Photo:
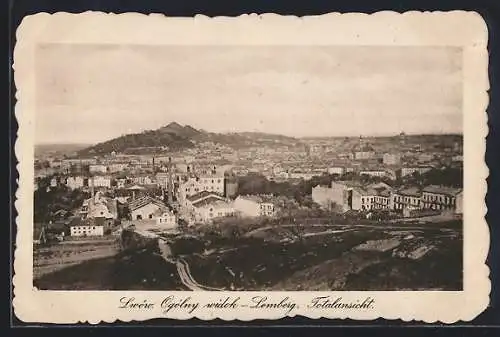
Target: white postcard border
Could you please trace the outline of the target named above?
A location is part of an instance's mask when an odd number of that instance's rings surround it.
[[[15,313],[22,321],[56,323],[138,321],[159,317],[182,319],[195,317],[205,320],[217,318],[228,320],[278,319],[287,316],[299,315],[314,318],[350,318],[360,320],[370,320],[379,318],[451,323],[472,320],[488,306],[490,288],[489,269],[485,263],[489,247],[489,231],[485,220],[486,208],[485,204],[487,168],[484,159],[487,130],[486,113],[489,86],[487,68],[488,62],[486,25],[477,13],[455,11],[430,13],[410,12],[402,14],[391,12],[381,12],[370,15],[357,13],[341,14],[336,13],[311,17],[280,16],[275,14],[245,15],[235,18],[222,17],[168,18],[160,14],[145,15],[136,13],[116,14],[89,12],[78,14],[59,13],[53,14],[41,13],[25,18],[17,32],[17,42],[14,54],[14,77],[17,90],[15,112],[19,127],[15,150],[18,161],[19,185],[16,196],[15,206],[18,212],[13,284],[15,296],[13,302]],[[33,253],[32,240],[34,156],[35,45],[41,43],[102,43],[164,45],[340,45],[455,46],[463,48],[464,102],[464,291],[310,292],[266,292],[84,291],[40,291],[33,288]],[[241,303],[250,302],[252,297],[262,295],[278,302],[287,296],[298,306],[293,310],[239,308],[214,310],[200,308],[191,313],[183,310],[173,310],[165,313],[160,304],[167,296],[190,297],[201,304],[227,296],[239,296]],[[367,298],[375,299],[373,309],[312,309],[307,306],[315,296],[342,297],[342,301],[361,301]],[[130,297],[157,303],[154,310],[119,309],[121,297]]]

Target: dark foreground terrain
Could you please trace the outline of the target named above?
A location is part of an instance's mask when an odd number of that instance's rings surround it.
[[[133,247],[114,256],[85,262],[41,277],[33,282],[39,289],[90,290],[108,289],[117,290],[198,290],[203,287],[207,290],[309,290],[323,291],[332,290],[462,290],[462,235],[461,224],[457,222],[445,225],[433,224],[426,226],[334,226],[330,225],[304,226],[270,226],[241,232],[237,235],[211,231],[200,232],[168,238],[169,251],[173,254],[166,260],[155,244]]]

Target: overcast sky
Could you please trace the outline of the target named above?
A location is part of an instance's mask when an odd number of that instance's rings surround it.
[[[37,107],[36,116],[36,143],[94,143],[129,133],[158,128],[173,121],[214,132],[255,131],[295,136],[346,136],[398,134],[402,131],[409,133],[462,133],[462,92],[461,73],[462,56],[459,48],[407,47],[244,47],[77,45],[41,45],[36,52]]]

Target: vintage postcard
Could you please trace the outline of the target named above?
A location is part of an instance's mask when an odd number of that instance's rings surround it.
[[[17,229],[13,284],[15,313],[22,321],[54,323],[144,321],[152,318],[248,320],[299,316],[372,320],[378,318],[447,323],[472,320],[488,306],[490,289],[489,270],[485,262],[489,246],[489,231],[484,218],[487,169],[484,159],[487,130],[488,80],[487,27],[477,12],[332,14],[302,18],[272,14],[219,17],[172,18],[162,15],[87,13],[42,13],[25,18],[17,31],[13,65],[17,92],[15,112],[19,127],[15,150],[20,178],[16,195]]]

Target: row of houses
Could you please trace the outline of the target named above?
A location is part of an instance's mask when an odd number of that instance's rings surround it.
[[[343,212],[350,210],[368,211],[371,210],[391,210],[403,212],[419,210],[451,211],[458,214],[463,213],[463,190],[459,188],[431,185],[423,188],[411,187],[395,189],[384,183],[380,183],[364,185],[356,181],[333,181],[330,186],[315,186],[312,190],[312,200],[323,207],[328,207],[335,205],[340,208]]]
[[[272,196],[264,195],[249,195],[239,196],[234,199],[227,198],[217,193],[207,191],[203,191],[197,194],[189,196],[183,199],[180,204],[180,212],[182,216],[189,224],[200,223],[208,223],[217,218],[232,216],[253,217],[274,217],[277,211],[277,207]]]

